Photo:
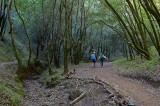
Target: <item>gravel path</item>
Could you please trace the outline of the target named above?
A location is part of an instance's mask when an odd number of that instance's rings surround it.
[[[108,82],[116,88],[116,89],[121,91],[129,97],[133,97],[133,99],[137,101],[140,106],[160,106],[160,87],[155,88],[148,84],[144,81],[139,81],[135,79],[125,78],[117,74],[118,70],[113,67],[112,63],[106,63],[105,62],[104,67],[101,68],[98,63],[96,67],[97,68],[93,68],[92,69],[91,64],[85,64],[78,66],[75,67],[76,73],[73,77],[84,78],[92,78],[96,77],[103,80]]]

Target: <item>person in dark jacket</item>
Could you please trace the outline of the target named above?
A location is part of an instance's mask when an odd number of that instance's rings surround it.
[[[103,65],[104,60],[108,58],[101,53],[98,59],[99,59],[100,63],[101,68]]]

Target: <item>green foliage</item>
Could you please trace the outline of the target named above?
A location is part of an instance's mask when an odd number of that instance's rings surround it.
[[[0,103],[7,104],[12,105],[10,106],[15,106],[19,105],[19,104],[21,100],[24,95],[23,87],[18,83],[15,82],[10,84],[10,82],[8,81],[3,81],[5,80],[2,81],[1,79],[0,88],[0,96],[1,96],[0,100],[1,102]]]
[[[10,61],[15,60],[14,53],[12,49],[12,47],[7,45],[2,42],[0,42],[0,61]]]
[[[149,61],[146,61],[144,64],[145,68],[146,66],[148,70],[151,71],[156,71],[156,66],[160,60],[160,58],[158,57],[156,58],[155,58]]]
[[[152,45],[149,49],[152,57],[155,58],[157,58],[158,54],[158,52],[157,52],[155,47],[153,46]]]
[[[43,76],[42,82],[44,82],[42,83],[46,85],[48,83],[46,82],[51,82],[51,76],[48,75],[50,74]]]
[[[123,58],[118,60],[117,60],[113,62],[115,64],[119,66],[122,66],[122,68],[128,69],[132,68],[130,69],[133,69],[143,66],[139,64],[144,62],[144,60],[140,59],[140,61],[135,59],[136,60],[127,60],[127,58]]]
[[[43,84],[47,85],[47,83],[50,83],[55,84],[60,82],[62,78],[63,79],[64,78],[60,75],[63,73],[63,68],[52,68],[52,74],[50,77],[48,70],[48,69],[44,71],[41,75],[40,79]]]
[[[7,39],[6,35],[4,39],[6,40],[4,42],[0,42],[0,61],[4,61],[3,62],[16,60],[14,51],[13,50],[12,44],[11,43],[9,39],[8,37]],[[17,38],[15,39],[18,50],[20,53],[21,57],[25,57],[28,52],[26,48],[24,48],[24,44],[23,43],[25,42],[21,42],[21,40]]]
[[[124,58],[114,61],[114,65],[115,64],[125,69],[130,69],[134,70],[138,69],[142,69],[144,68],[152,72],[155,71],[156,71],[156,66],[160,61],[160,57],[159,57],[157,52],[155,48],[155,47],[152,46],[149,48],[151,52],[152,58],[151,60],[141,59],[141,57],[139,56],[135,57],[137,58],[133,60],[127,60],[127,58]]]

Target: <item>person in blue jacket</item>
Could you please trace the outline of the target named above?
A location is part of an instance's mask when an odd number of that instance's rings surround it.
[[[92,66],[95,67],[96,59],[95,52],[93,51],[91,55],[91,58]]]

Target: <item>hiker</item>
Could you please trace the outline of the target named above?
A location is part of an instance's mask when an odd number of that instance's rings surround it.
[[[95,67],[96,58],[94,50],[91,55],[91,58],[92,66]]]
[[[104,60],[108,58],[101,53],[98,59],[99,59],[100,63],[101,68],[103,65]]]

